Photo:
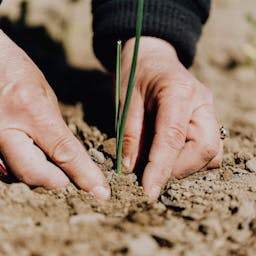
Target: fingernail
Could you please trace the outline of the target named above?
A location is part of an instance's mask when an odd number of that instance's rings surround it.
[[[107,188],[103,186],[97,185],[99,186],[95,186],[90,192],[98,199],[103,200],[108,200],[110,197],[110,190]]]
[[[122,160],[122,164],[123,164],[125,168],[130,169],[131,161],[129,157],[124,157]]]
[[[4,165],[1,163],[0,164],[0,174],[7,176],[6,175],[8,174],[6,169]]]
[[[161,187],[157,185],[153,185],[152,184],[151,189],[149,193],[149,196],[151,201],[155,201],[157,200],[159,196],[161,191]]]

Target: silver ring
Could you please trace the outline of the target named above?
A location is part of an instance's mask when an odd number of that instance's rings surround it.
[[[223,126],[221,124],[219,131],[220,129],[220,139],[223,140],[229,135],[229,133],[228,129],[227,129]]]

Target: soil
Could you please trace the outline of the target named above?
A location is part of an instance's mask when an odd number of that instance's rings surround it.
[[[118,177],[113,170],[115,141],[109,138],[95,127],[85,123],[81,103],[74,106],[61,105],[63,116],[69,127],[88,150],[93,160],[98,164],[111,184],[112,192],[111,200],[107,202],[98,202],[89,194],[71,185],[65,189],[48,191],[42,188],[29,188],[26,184],[0,182],[0,255],[38,256],[73,255],[134,255],[139,256],[164,255],[255,255],[256,247],[256,105],[255,97],[256,93],[256,65],[246,63],[242,49],[251,33],[255,33],[244,20],[244,14],[253,11],[256,18],[256,3],[251,0],[240,1],[214,0],[212,15],[204,30],[203,36],[199,44],[198,53],[195,63],[191,71],[214,91],[220,122],[230,129],[230,137],[225,140],[224,147],[225,152],[222,168],[201,172],[180,180],[171,179],[163,190],[158,202],[153,204],[149,203],[134,174],[124,174]]]

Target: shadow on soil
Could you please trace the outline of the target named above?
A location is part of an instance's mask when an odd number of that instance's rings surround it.
[[[110,76],[95,70],[85,70],[72,67],[67,62],[64,49],[62,44],[55,41],[48,33],[45,27],[41,26],[33,27],[26,25],[26,19],[28,8],[27,4],[25,1],[20,4],[20,14],[18,20],[12,21],[7,17],[0,17],[0,27],[10,38],[24,50],[39,67],[44,74],[47,80],[55,92],[59,100],[68,104],[74,104],[78,102],[82,102],[84,106],[85,120],[91,125],[95,125],[102,131],[106,133],[110,136],[113,136],[114,126],[114,105],[111,88],[112,79]]]

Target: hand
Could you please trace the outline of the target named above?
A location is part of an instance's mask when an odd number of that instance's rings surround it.
[[[185,176],[202,169],[205,167],[214,168],[219,166],[222,160],[222,146],[220,138],[219,127],[214,109],[212,95],[208,89],[194,78],[182,65],[179,61],[173,47],[168,43],[160,39],[149,37],[142,37],[141,41],[135,80],[135,85],[128,116],[127,125],[125,131],[123,153],[123,163],[129,170],[133,170],[143,151],[145,132],[153,129],[153,137],[147,164],[143,175],[142,184],[146,193],[153,200],[157,199],[161,189],[172,175],[178,177]],[[127,86],[134,44],[134,39],[130,39],[125,45],[122,54],[122,69],[121,108],[123,107]],[[146,124],[147,117],[155,121],[149,128]]]
[[[57,188],[65,186],[69,183],[69,177],[81,188],[92,193],[99,199],[107,199],[110,195],[110,189],[101,172],[89,157],[83,147],[79,142],[72,134],[64,122],[59,111],[57,99],[41,72],[26,54],[19,48],[0,30],[0,151],[4,158],[7,164],[19,179],[30,185],[42,186],[46,188]],[[47,160],[47,155],[55,164]]]

